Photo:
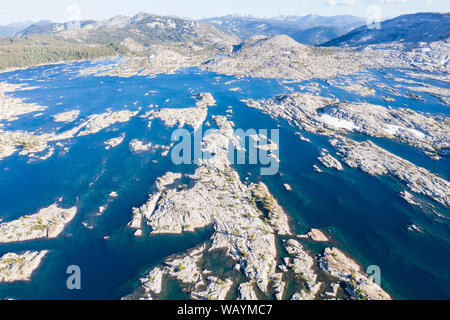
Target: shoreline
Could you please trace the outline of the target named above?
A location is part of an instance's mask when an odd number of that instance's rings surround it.
[[[89,62],[87,61],[95,62],[105,60],[113,60],[121,57],[121,55],[118,55],[114,56],[109,56],[101,57],[93,59],[70,60],[65,61],[51,62],[34,65],[22,67],[15,67],[3,70],[0,70],[0,75],[6,73],[8,73],[18,71],[22,71],[35,68],[46,66],[55,66],[63,64],[68,64],[80,62]]]

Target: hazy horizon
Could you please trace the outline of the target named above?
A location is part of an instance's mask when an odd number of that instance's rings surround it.
[[[281,16],[302,16],[313,15],[326,16],[351,15],[365,19],[377,14],[384,20],[401,15],[422,12],[446,13],[450,11],[450,6],[446,0],[322,0],[318,1],[308,0],[299,1],[285,0],[280,0],[276,3],[266,0],[255,1],[251,0],[243,1],[231,0],[226,3],[217,3],[213,5],[204,0],[194,0],[189,2],[178,0],[171,0],[160,2],[137,0],[128,0],[125,6],[124,1],[116,0],[98,0],[94,2],[85,0],[74,1],[70,0],[44,0],[39,2],[24,0],[17,0],[13,3],[0,3],[0,25],[6,25],[14,23],[33,22],[48,20],[55,22],[64,22],[74,20],[104,20],[118,15],[133,16],[140,12],[166,16],[173,16],[195,20],[231,15],[251,16],[257,18],[269,18]]]

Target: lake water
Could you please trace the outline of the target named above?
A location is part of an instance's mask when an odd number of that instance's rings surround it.
[[[262,180],[291,216],[296,231],[301,234],[312,227],[326,230],[332,235],[334,244],[356,258],[365,267],[376,264],[381,267],[382,285],[396,298],[405,299],[450,298],[450,212],[428,198],[423,197],[442,217],[406,203],[398,194],[407,187],[401,182],[391,177],[372,177],[358,170],[346,167],[342,173],[328,168],[321,174],[312,171],[322,147],[332,150],[327,138],[304,133],[313,143],[302,142],[295,134],[296,130],[282,121],[276,121],[257,110],[246,107],[241,99],[263,99],[287,93],[311,82],[317,82],[322,96],[333,95],[348,101],[362,101],[386,105],[382,97],[390,94],[376,86],[377,97],[364,98],[318,80],[300,83],[263,79],[240,79],[201,71],[195,68],[185,69],[171,75],[120,77],[77,76],[80,70],[103,62],[83,62],[33,68],[0,74],[0,82],[24,83],[37,89],[16,92],[11,95],[48,107],[39,118],[30,113],[4,125],[3,130],[23,130],[37,132],[64,132],[93,114],[126,109],[146,111],[149,104],[173,108],[191,107],[195,105],[192,94],[209,91],[217,101],[217,106],[209,108],[208,121],[214,115],[226,115],[227,106],[233,106],[232,120],[237,128],[274,129],[280,124],[280,173],[273,176],[259,176],[259,166],[241,165],[235,167],[242,179],[248,177],[250,181]],[[168,157],[161,157],[159,153],[134,154],[129,149],[129,141],[137,139],[168,146],[173,128],[167,128],[159,121],[154,120],[150,129],[147,120],[135,116],[130,122],[111,126],[96,134],[62,141],[68,152],[55,145],[55,154],[47,160],[28,163],[28,158],[16,154],[0,162],[0,217],[7,221],[39,210],[63,198],[62,205],[67,207],[76,205],[80,211],[58,239],[0,245],[0,255],[26,250],[51,250],[29,283],[0,284],[0,297],[23,299],[118,299],[132,292],[141,274],[171,254],[182,252],[207,240],[213,231],[208,228],[194,233],[179,235],[164,235],[136,238],[126,226],[131,219],[131,209],[145,203],[155,179],[168,171],[183,172],[194,170],[192,166],[175,166]],[[435,162],[416,149],[385,139],[373,139],[377,144],[447,179],[450,172],[449,158]],[[425,101],[400,98],[388,103],[392,108],[408,106],[414,110],[448,116],[450,110],[431,95],[418,92]],[[77,264],[82,270],[82,291],[69,291],[66,287],[66,267]],[[404,70],[367,71],[372,83],[394,84],[387,74],[404,77]],[[55,123],[51,115],[75,109],[80,109],[80,118],[72,124]],[[105,150],[105,141],[126,132],[125,141],[116,148]],[[420,225],[425,230],[423,234],[407,232],[406,227],[411,224]],[[449,82],[419,79],[419,81],[448,88]],[[115,190],[120,196],[114,200],[107,196]],[[97,214],[99,206],[108,206],[102,215]],[[284,183],[290,184],[294,191],[285,191]]]

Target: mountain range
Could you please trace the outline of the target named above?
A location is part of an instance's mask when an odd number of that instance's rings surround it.
[[[0,37],[10,37],[19,32],[23,30],[33,24],[33,22],[31,21],[27,21],[25,22],[11,23],[11,24],[0,26]]]
[[[340,37],[324,43],[324,46],[361,46],[377,44],[384,44],[396,42],[412,44],[422,42],[428,43],[448,39],[450,36],[450,13],[441,14],[437,13],[417,13],[415,14],[403,15],[392,19],[386,20],[380,23],[380,28],[370,28],[365,25],[358,28]]]
[[[450,35],[450,14],[422,13],[400,16],[380,23],[381,29],[371,29],[365,25],[362,18],[347,16],[324,17],[311,15],[302,17],[296,16],[281,16],[273,18],[256,18],[249,16],[226,16],[195,21],[186,19],[144,13],[140,13],[132,17],[118,16],[102,21],[89,20],[60,23],[45,21],[31,24],[27,23],[8,26],[11,28],[25,28],[8,37],[0,37],[0,69],[30,66],[38,64],[74,60],[80,60],[121,55],[138,55],[143,57],[167,50],[182,56],[191,61],[209,59],[218,54],[232,54],[238,45],[247,39],[257,36],[270,37],[283,34],[302,44],[321,46],[360,47],[371,45],[398,44],[412,44],[429,43],[448,39]],[[11,29],[6,34],[12,33]]]
[[[211,25],[205,23],[173,17],[160,16],[141,12],[132,17],[122,16],[116,16],[110,19],[101,21],[90,20],[78,21],[72,21],[64,23],[45,23],[33,24],[13,36],[19,38],[45,34],[58,36],[79,41],[99,43],[103,44],[112,43],[118,44],[126,39],[130,38],[144,46],[162,42],[190,42],[200,45],[213,45],[241,40],[235,35],[226,31],[220,30]]]
[[[162,46],[171,50],[180,50],[186,52],[198,52],[203,51],[202,55],[209,56],[219,53],[229,52],[237,44],[241,42],[240,38],[233,34],[216,28],[212,25],[200,22],[171,17],[166,17],[143,13],[140,13],[132,17],[118,16],[102,21],[87,20],[62,23],[57,23],[46,21],[30,25],[17,33],[12,38],[0,37],[0,69],[12,68],[67,61],[91,59],[121,55],[146,55],[151,47]]]
[[[365,19],[348,15],[333,16],[329,17],[312,15],[302,16],[281,16],[270,18],[258,18],[246,16],[229,15],[227,16],[211,18],[200,20],[227,31],[232,32],[244,40],[255,35],[273,36],[279,34],[284,34],[289,36],[298,42],[310,45],[317,45],[345,34],[365,23]]]

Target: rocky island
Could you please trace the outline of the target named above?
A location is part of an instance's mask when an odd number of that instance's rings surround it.
[[[74,217],[77,211],[76,207],[66,209],[58,207],[56,203],[46,208],[41,209],[37,213],[30,215],[26,215],[10,222],[2,222],[0,225],[0,243],[21,242],[36,239],[45,238],[49,239],[54,238],[60,235],[64,228]]]
[[[49,251],[26,251],[26,252],[17,254],[15,253],[8,253],[0,257],[0,283],[4,282],[27,281],[30,280],[33,273],[39,266],[42,260],[46,255]]]
[[[83,297],[116,299],[275,300],[371,300],[448,298],[447,264],[450,193],[447,158],[450,154],[448,14],[430,13],[406,15],[380,22],[381,29],[372,29],[358,17],[284,16],[268,18],[229,16],[195,21],[178,17],[140,13],[134,16],[60,23],[41,21],[0,39],[0,117],[0,178],[1,196],[0,233],[0,298],[26,299],[53,297],[72,299],[78,294],[54,283],[48,270],[60,272],[68,265],[83,267]],[[179,165],[173,156],[181,156],[177,133],[194,135],[193,159],[182,149],[188,160]],[[245,153],[245,164],[236,164],[229,151]],[[277,169],[265,175],[265,159]],[[33,277],[43,261],[46,265],[34,282]],[[84,274],[96,281],[84,286]],[[22,215],[31,208],[35,213]]]
[[[202,150],[211,153],[211,157],[200,161],[195,173],[184,177],[190,180],[189,187],[181,182],[183,175],[178,173],[169,173],[158,179],[148,201],[142,207],[133,209],[133,217],[128,226],[136,230],[135,236],[143,236],[145,232],[144,225],[150,229],[150,234],[177,234],[192,231],[212,225],[214,231],[209,244],[205,244],[186,253],[166,260],[163,265],[156,267],[149,271],[148,275],[140,279],[141,288],[127,298],[154,299],[160,295],[164,279],[171,276],[181,282],[192,299],[225,299],[233,288],[238,288],[240,299],[254,299],[258,294],[269,295],[271,291],[281,300],[284,296],[284,287],[283,274],[276,269],[286,270],[291,269],[305,282],[305,289],[300,290],[291,298],[296,299],[314,299],[322,287],[313,268],[315,258],[307,253],[297,241],[291,239],[287,243],[287,251],[295,257],[292,261],[288,258],[280,267],[276,238],[280,236],[293,236],[288,217],[264,184],[244,184],[227,159],[227,149],[230,142],[235,143],[233,135],[233,123],[222,116],[213,117],[219,129],[203,138]],[[234,263],[236,272],[241,272],[248,282],[236,284],[233,279],[225,278],[220,275],[214,275],[200,267],[203,256],[222,249]],[[375,299],[390,297],[380,288],[365,290],[367,285],[363,278],[357,278],[358,291],[364,298]]]
[[[48,108],[44,106],[40,106],[36,104],[27,103],[22,99],[13,97],[8,94],[18,91],[29,90],[33,90],[33,87],[27,87],[23,85],[16,85],[3,82],[0,85],[0,120],[13,121],[19,119],[20,116],[45,110]]]
[[[412,163],[393,154],[376,145],[370,141],[359,142],[343,137],[330,140],[331,144],[336,147],[341,155],[344,162],[351,167],[356,167],[372,175],[384,175],[389,174],[405,182],[411,191],[428,196],[445,206],[450,208],[450,183],[425,169],[417,166]]]
[[[49,155],[40,157],[36,155],[47,150],[55,150],[49,144],[53,142],[61,143],[62,141],[78,137],[86,136],[97,133],[106,128],[118,123],[125,123],[138,114],[138,111],[134,111],[125,110],[114,112],[109,110],[104,113],[91,115],[85,120],[71,129],[58,133],[38,133],[22,131],[10,131],[0,129],[0,160],[8,157],[19,151],[19,154],[31,158],[39,158],[43,160],[47,159],[53,152]],[[77,110],[63,114],[64,122],[75,115],[77,115]],[[109,145],[118,143],[120,139],[109,141]]]
[[[265,101],[245,100],[248,106],[260,109],[276,118],[283,118],[292,122],[295,126],[312,133],[327,135],[356,131],[363,133],[369,136],[393,138],[401,142],[406,143],[420,149],[432,158],[439,159],[439,152],[450,147],[448,119],[440,116],[428,116],[407,108],[395,109],[389,109],[382,106],[364,103],[352,104],[341,102],[337,99],[326,98],[308,93],[293,93],[288,95],[279,96]]]
[[[208,113],[207,108],[216,104],[216,102],[210,93],[200,93],[193,97],[196,99],[196,106],[192,108],[184,108],[180,109],[176,108],[171,109],[167,108],[160,109],[156,110],[158,111],[152,110],[148,112],[147,117],[151,120],[157,118],[161,120],[168,126],[173,126],[177,125],[181,128],[186,124],[190,126],[196,131],[206,119]]]

